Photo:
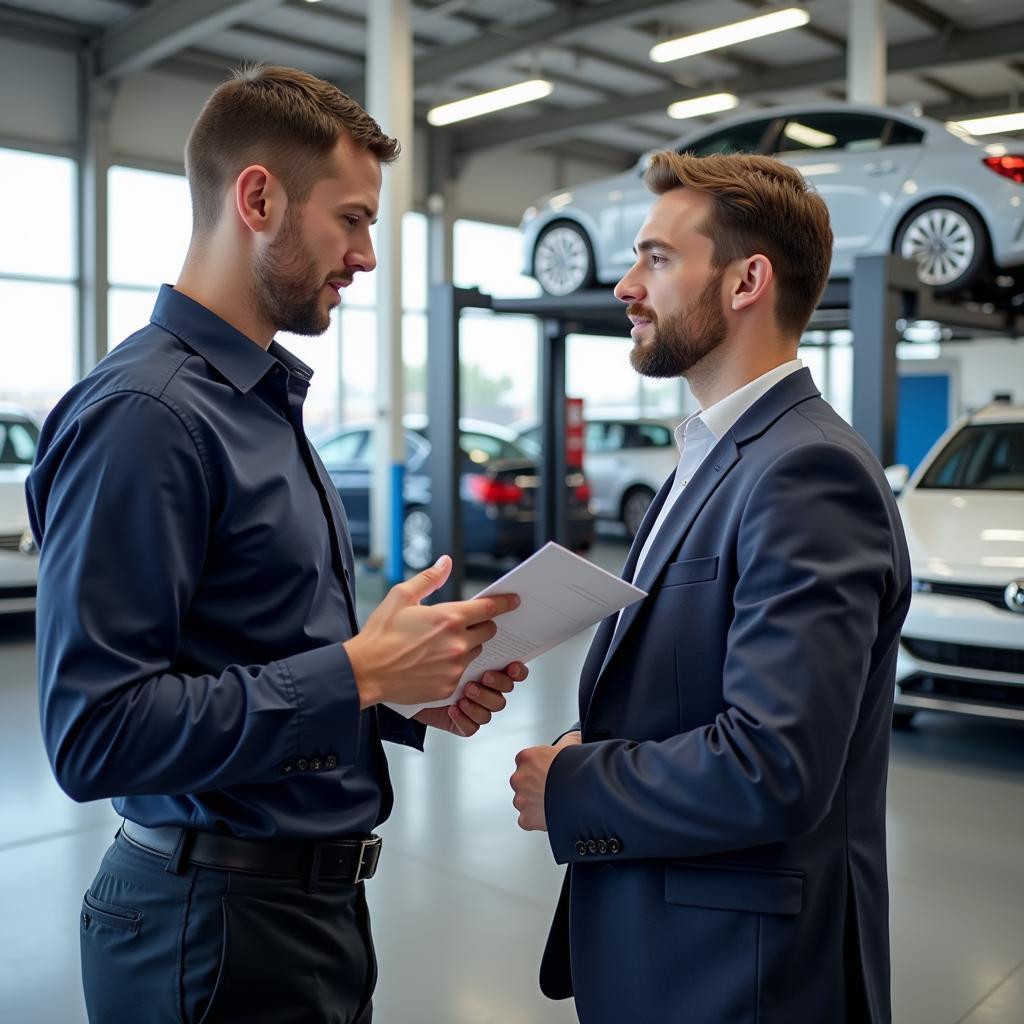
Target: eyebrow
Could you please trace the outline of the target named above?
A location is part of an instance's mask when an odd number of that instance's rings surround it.
[[[642,240],[638,245],[633,245],[633,251],[635,255],[641,252],[647,252],[653,249],[657,249],[672,252],[676,252],[675,248],[664,241],[656,238]]]

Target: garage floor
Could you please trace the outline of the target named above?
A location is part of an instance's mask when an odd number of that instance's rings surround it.
[[[574,720],[575,683],[589,637],[580,637],[541,659],[507,711],[473,740],[432,736],[426,756],[396,748],[389,751],[398,799],[394,817],[383,829],[385,850],[381,873],[369,885],[381,973],[374,1020],[379,1024],[558,1024],[576,1021],[571,1004],[547,1002],[536,989],[537,965],[560,877],[542,836],[518,831],[507,784],[519,748],[548,741]],[[1022,1024],[1024,1012],[1024,728],[924,715],[913,731],[895,735],[890,780],[889,820],[895,1024]],[[59,791],[49,771],[38,734],[32,623],[0,621],[0,1021],[22,1024],[80,1024],[85,1021],[78,980],[77,916],[82,896],[117,825],[107,803],[75,805]],[[611,543],[598,546],[596,559],[610,569],[622,564],[625,547]],[[376,583],[365,577],[362,588],[371,600]],[[475,577],[466,591],[482,588],[487,580]]]

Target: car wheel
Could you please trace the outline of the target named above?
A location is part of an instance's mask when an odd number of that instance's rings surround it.
[[[913,210],[904,220],[896,234],[894,252],[917,263],[919,281],[941,292],[961,290],[971,286],[988,263],[988,240],[985,228],[978,214],[964,203],[951,199],[930,201]]]
[[[897,708],[893,709],[892,718],[892,725],[893,729],[902,730],[910,729],[915,712],[913,710]]]
[[[413,506],[406,511],[403,523],[402,544],[403,559],[407,567],[418,572],[427,568],[433,563],[432,548],[432,523],[429,515],[423,507]]]
[[[636,536],[647,510],[654,498],[654,491],[641,485],[630,489],[623,498],[621,519],[631,542]]]
[[[561,220],[544,229],[538,239],[534,252],[533,275],[547,294],[558,296],[568,295],[594,284],[595,278],[594,259],[589,239],[580,227]]]

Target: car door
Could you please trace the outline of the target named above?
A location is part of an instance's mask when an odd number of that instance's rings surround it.
[[[617,518],[621,496],[621,479],[625,463],[623,448],[625,437],[625,429],[622,423],[613,421],[588,421],[585,428],[584,445],[584,472],[590,487],[596,515],[603,518]]]
[[[340,431],[318,447],[318,452],[343,501],[353,543],[356,547],[365,547],[369,537],[369,497],[372,469],[372,449],[370,443],[371,433],[369,429],[361,427]]]
[[[637,234],[655,197],[643,182],[650,154],[647,153],[630,172],[616,181],[614,201],[619,205],[622,211],[617,244],[614,251],[614,261],[624,274],[635,260],[633,246]],[[705,135],[698,135],[688,138],[676,148],[681,152],[690,152],[698,156],[719,153],[760,152],[775,123],[773,118],[758,118],[718,129]],[[609,202],[613,202],[613,195],[609,193]]]
[[[31,468],[39,432],[34,424],[20,419],[0,419],[0,547],[16,548],[21,535],[29,524],[25,493],[25,481]]]
[[[920,131],[885,116],[851,111],[806,112],[788,117],[777,138],[776,157],[799,170],[811,182],[829,207],[834,237],[832,272],[846,276],[852,272],[852,261],[857,255],[888,251],[891,232],[889,218],[902,189],[922,153]]]

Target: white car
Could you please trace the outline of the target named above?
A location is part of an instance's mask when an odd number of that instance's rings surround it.
[[[902,634],[897,669],[894,723],[905,725],[916,710],[925,709],[1024,721],[1024,407],[997,401],[955,423],[937,442],[902,490],[898,499],[910,548],[914,590],[910,611]],[[892,467],[888,473],[892,481],[902,467]]]
[[[849,277],[856,256],[894,252],[917,262],[919,280],[947,293],[987,287],[995,275],[1024,281],[1024,146],[1010,138],[975,138],[961,129],[903,109],[835,102],[754,110],[710,124],[699,124],[672,144],[676,150],[702,156],[719,153],[748,152],[774,156],[801,171],[829,207],[835,238],[831,275]],[[635,261],[632,245],[653,198],[642,181],[649,153],[629,171],[545,196],[525,212],[522,222],[524,272],[534,276],[546,293],[560,295],[617,281]]]
[[[633,539],[654,496],[678,464],[680,454],[673,435],[677,420],[587,417],[585,423],[583,469],[591,488],[593,509],[598,518],[621,523],[629,540]],[[539,457],[541,427],[534,424],[519,433],[518,442],[532,454]]]
[[[25,493],[25,481],[32,464],[39,435],[39,428],[30,415],[15,406],[0,404],[0,550],[17,552],[23,536],[29,525]]]

